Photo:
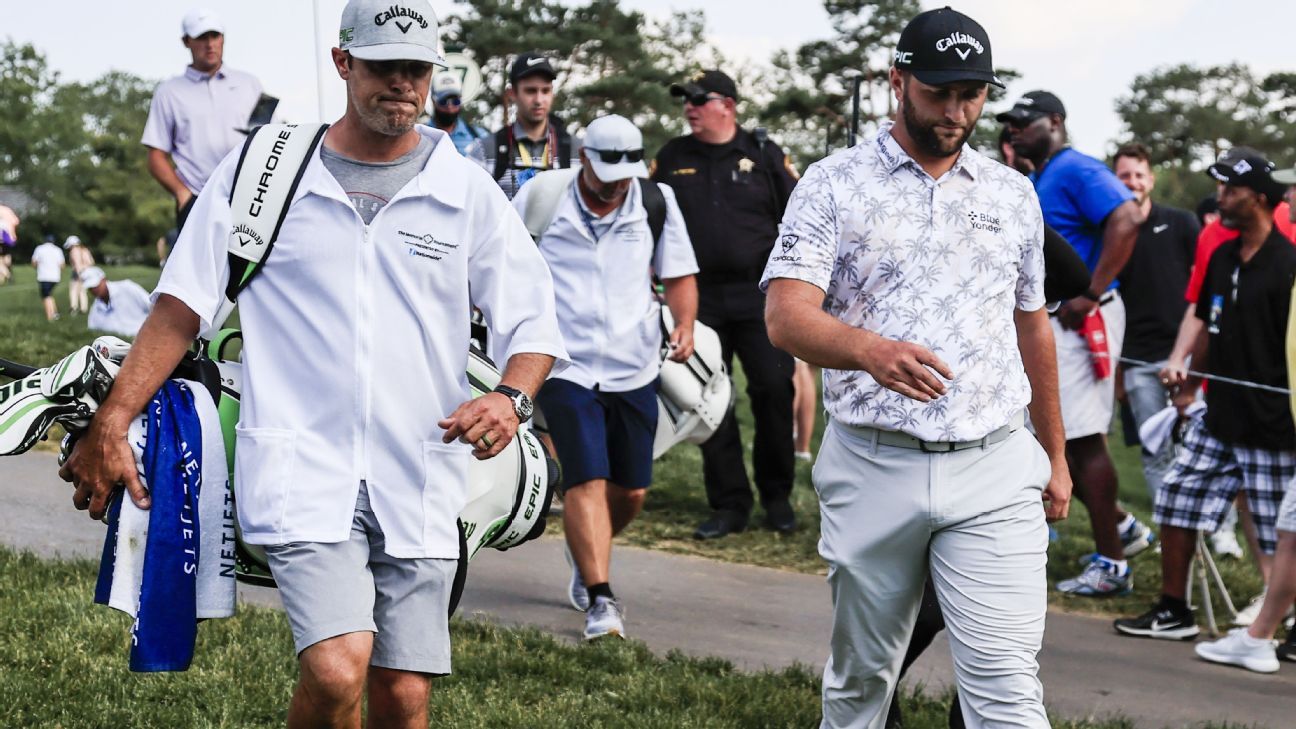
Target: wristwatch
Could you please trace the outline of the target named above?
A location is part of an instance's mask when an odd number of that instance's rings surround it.
[[[1096,303],[1101,301],[1101,294],[1094,293],[1091,288],[1085,290],[1080,296]]]
[[[512,401],[515,413],[520,423],[526,422],[532,417],[534,410],[534,404],[532,400],[526,393],[519,390],[505,385],[499,385],[492,391],[503,394]]]

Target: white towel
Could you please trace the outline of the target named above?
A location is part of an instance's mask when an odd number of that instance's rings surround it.
[[[1178,410],[1173,406],[1169,406],[1148,418],[1139,429],[1139,438],[1143,448],[1149,453],[1157,453],[1161,451],[1165,439],[1171,436],[1173,430],[1179,419]],[[1206,407],[1205,403],[1199,399],[1190,405],[1185,412],[1185,417],[1191,419],[1196,418]]]

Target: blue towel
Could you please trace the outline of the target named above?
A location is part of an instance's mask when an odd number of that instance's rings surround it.
[[[202,431],[191,389],[181,382],[169,381],[162,386],[146,410],[148,436],[143,449],[143,468],[153,504],[148,512],[148,530],[137,616],[133,627],[129,669],[143,672],[187,670],[192,659],[196,640],[196,578],[200,548],[199,498],[201,485]],[[113,575],[120,510],[120,503],[110,510],[110,527],[104,550],[94,601],[106,605]]]

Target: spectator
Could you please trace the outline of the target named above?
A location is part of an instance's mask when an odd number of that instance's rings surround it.
[[[233,149],[242,143],[244,128],[262,93],[261,83],[251,74],[229,68],[223,64],[224,24],[210,9],[193,9],[182,20],[182,42],[191,54],[191,63],[182,74],[162,82],[155,91],[141,142],[148,148],[147,161],[149,172],[175,199],[177,228],[182,228],[195,199],[221,160]]]
[[[693,326],[697,309],[696,264],[686,229],[670,189],[646,180],[642,134],[629,120],[612,114],[590,122],[580,155],[581,167],[559,199],[552,220],[536,242],[553,276],[559,325],[572,365],[546,382],[537,397],[562,468],[563,516],[569,563],[574,566],[568,594],[574,607],[587,611],[583,636],[588,640],[608,635],[625,636],[621,605],[610,587],[611,540],[639,514],[652,479],[653,444],[657,425],[661,330],[650,274],[654,272],[663,282],[674,325],[668,340],[673,361],[685,361],[692,355]],[[526,186],[512,202],[520,214],[525,214],[534,187]],[[654,239],[650,217],[655,207],[665,213],[659,238]],[[660,205],[650,206],[647,201],[652,192]]]
[[[1285,396],[1224,381],[1212,381],[1206,392],[1205,416],[1190,419],[1183,437],[1183,448],[1163,479],[1163,487],[1156,500],[1155,517],[1162,529],[1162,580],[1160,600],[1144,615],[1116,620],[1113,627],[1124,635],[1187,640],[1199,632],[1186,601],[1186,586],[1197,530],[1215,531],[1239,488],[1245,489],[1258,532],[1262,569],[1267,583],[1276,543],[1275,523],[1285,489],[1296,473],[1296,427]],[[1222,224],[1241,233],[1238,238],[1220,245],[1209,258],[1194,315],[1204,323],[1191,352],[1194,366],[1211,374],[1287,389],[1285,340],[1292,286],[1296,279],[1296,249],[1274,227],[1273,211],[1285,191],[1271,176],[1273,165],[1259,154],[1247,153],[1210,166],[1209,173],[1220,182],[1219,203]],[[1172,398],[1182,414],[1196,398],[1201,379],[1189,374]]]
[[[64,247],[72,272],[69,282],[69,305],[71,313],[87,314],[89,310],[89,304],[86,289],[82,282],[81,276],[86,270],[95,265],[95,260],[89,249],[77,235],[71,235],[65,240]]]
[[[816,374],[812,366],[798,359],[795,360],[793,413],[794,419],[794,455],[797,460],[809,462],[814,459],[810,449],[819,399],[816,384]]]
[[[12,252],[17,242],[17,230],[20,220],[13,210],[6,206],[0,205],[0,284],[8,284],[12,282]]]
[[[82,285],[95,297],[87,318],[87,328],[134,338],[151,310],[150,294],[138,284],[130,280],[109,281],[102,269],[96,266],[89,266],[79,276]]]
[[[174,247],[179,235],[179,229],[172,227],[164,235],[158,238],[155,244],[157,253],[159,260],[159,267],[164,268],[170,252]]]
[[[889,78],[899,111],[872,138],[812,165],[792,196],[762,282],[769,290],[767,321],[775,344],[824,369],[824,401],[830,418],[813,473],[822,515],[820,553],[828,563],[833,602],[831,653],[823,676],[823,727],[880,727],[884,720],[913,628],[929,569],[949,626],[962,714],[970,726],[1048,727],[1037,670],[1046,609],[1046,518],[1064,518],[1071,492],[1057,397],[1052,333],[1044,307],[1043,224],[1034,192],[1027,179],[967,146],[992,83],[999,85],[985,29],[968,17],[947,8],[918,14],[901,32]],[[875,200],[916,200],[907,207],[872,205]],[[1027,405],[1039,440],[1022,426]]]
[[[563,127],[561,120],[552,113],[556,73],[548,58],[537,52],[519,54],[510,68],[509,84],[505,92],[505,104],[516,107],[516,121],[496,131],[493,136],[478,139],[470,147],[466,155],[481,164],[497,182],[511,200],[520,187],[542,170],[574,167],[578,161],[576,152],[580,145]]]
[[[1136,244],[1120,275],[1121,289],[1127,316],[1123,355],[1149,364],[1119,364],[1116,371],[1116,399],[1128,404],[1135,426],[1141,426],[1150,417],[1169,406],[1169,396],[1159,377],[1173,345],[1182,313],[1181,294],[1187,284],[1192,269],[1193,255],[1200,228],[1191,212],[1154,203],[1151,194],[1157,181],[1150,164],[1150,151],[1138,142],[1119,147],[1114,158],[1113,169],[1118,179],[1132,192],[1145,220],[1140,227]],[[1143,450],[1144,475],[1150,499],[1154,502],[1163,472],[1153,455]],[[1125,434],[1137,444],[1137,432]]]
[[[61,281],[62,271],[66,263],[63,251],[54,242],[53,235],[47,235],[44,242],[35,248],[32,255],[32,264],[36,269],[36,278],[47,321],[53,321],[60,318],[53,292],[56,285]]]
[[[755,426],[752,462],[766,526],[782,533],[796,529],[795,515],[789,500],[795,473],[793,449],[793,357],[771,345],[764,323],[764,297],[757,284],[778,234],[778,223],[797,178],[787,156],[758,129],[756,134],[740,128],[736,120],[737,89],[732,79],[721,71],[708,69],[671,88],[671,94],[682,99],[691,134],[668,141],[659,152],[651,170],[653,180],[673,187],[699,263],[699,319],[718,333],[727,365],[736,353],[744,370]],[[753,501],[737,419],[731,408],[715,434],[701,446],[705,484],[712,515],[695,530],[695,538],[719,538],[746,528]]]
[[[464,155],[475,140],[489,137],[489,132],[482,127],[468,124],[462,117],[462,83],[458,74],[451,70],[441,70],[434,75],[431,86],[433,109],[431,125],[447,133],[460,153]]]
[[[1195,211],[1200,227],[1204,228],[1209,225],[1219,220],[1218,205],[1216,195],[1212,194],[1203,198],[1198,204]]]
[[[1058,582],[1057,589],[1068,593],[1090,596],[1122,594],[1131,590],[1132,576],[1126,560],[1152,543],[1151,530],[1128,513],[1123,515],[1117,504],[1117,476],[1105,439],[1112,419],[1114,396],[1112,369],[1121,353],[1126,311],[1117,290],[1116,274],[1126,265],[1144,217],[1131,192],[1099,161],[1075,151],[1067,143],[1066,110],[1059,98],[1044,90],[1024,95],[1010,110],[996,117],[1011,129],[1014,152],[1030,162],[1045,222],[1064,236],[1086,262],[1092,273],[1091,287],[1081,296],[1066,301],[1052,317],[1060,386],[1062,417],[1066,432],[1068,460],[1077,495],[1087,507],[1097,550],[1079,577]],[[1105,343],[1106,352],[1090,349],[1099,340]],[[1091,338],[1084,335],[1086,327],[1095,333]]]

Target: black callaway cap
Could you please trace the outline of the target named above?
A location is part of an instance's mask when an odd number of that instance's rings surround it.
[[[1012,108],[997,115],[996,120],[1002,123],[1016,122],[1023,123],[1051,114],[1056,114],[1066,119],[1066,110],[1060,99],[1050,92],[1040,90],[1026,93],[1016,102]]]
[[[735,82],[726,74],[718,70],[713,69],[700,71],[692,75],[683,83],[670,85],[670,95],[686,97],[709,93],[716,93],[738,101],[738,95]]]
[[[898,69],[909,72],[925,84],[940,85],[963,81],[980,81],[1004,88],[1004,83],[995,75],[988,35],[982,26],[969,17],[948,7],[924,12],[913,18],[902,31],[895,51],[894,66]]]
[[[509,74],[509,84],[515,84],[522,79],[534,75],[542,75],[552,82],[557,74],[547,58],[538,52],[526,52],[518,56],[512,65]]]
[[[1208,168],[1209,175],[1219,182],[1229,185],[1249,188],[1265,195],[1271,205],[1275,205],[1281,200],[1286,186],[1274,180],[1272,174],[1276,166],[1260,154],[1248,149],[1247,153],[1223,154],[1219,161]]]

